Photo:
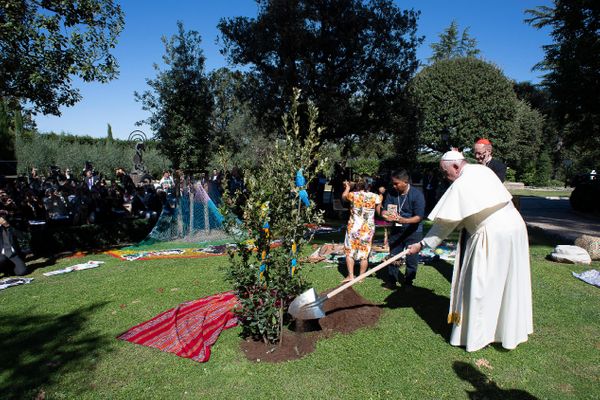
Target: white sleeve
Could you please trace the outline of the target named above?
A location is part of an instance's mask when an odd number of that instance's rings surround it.
[[[435,248],[440,245],[443,240],[447,238],[450,233],[460,225],[461,221],[453,221],[441,219],[436,219],[434,223],[422,241],[426,246],[431,248]]]

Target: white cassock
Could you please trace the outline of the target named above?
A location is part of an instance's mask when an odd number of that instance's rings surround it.
[[[435,248],[455,229],[463,229],[454,265],[448,322],[453,324],[450,343],[455,346],[466,346],[466,351],[476,351],[493,342],[501,342],[504,348],[513,349],[520,343],[525,342],[533,330],[531,284],[528,239],[525,223],[511,201],[512,197],[491,169],[485,166],[468,164],[464,166],[461,174],[451,185],[427,218],[435,222],[423,241],[428,247]]]

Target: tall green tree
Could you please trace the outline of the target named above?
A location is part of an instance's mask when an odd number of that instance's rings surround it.
[[[432,58],[429,58],[430,63],[434,63],[438,61],[462,57],[475,57],[481,52],[477,47],[477,40],[469,34],[469,28],[464,28],[459,39],[459,30],[457,21],[453,20],[447,28],[439,36],[439,41],[431,44],[433,52]]]
[[[107,143],[112,143],[114,139],[113,136],[112,127],[110,123],[107,123]]]
[[[545,59],[534,67],[540,70],[547,71],[543,83],[549,88],[551,97],[555,103],[557,116],[562,126],[569,127],[568,134],[565,138],[567,144],[579,143],[589,147],[600,148],[600,111],[598,94],[600,89],[600,4],[596,0],[553,0],[553,6],[542,6],[526,11],[529,16],[525,21],[538,29],[550,27],[553,43],[543,46],[545,53]]]
[[[335,1],[305,0],[257,0],[259,11],[256,18],[240,17],[221,20],[218,26],[222,34],[223,52],[232,64],[249,66],[251,79],[255,80],[258,90],[246,90],[250,104],[263,125],[274,130],[280,128],[279,117],[288,107],[294,87],[300,88],[305,96],[314,102],[320,111],[320,124],[326,126],[325,139],[336,139],[384,130],[399,133],[403,132],[394,117],[401,107],[403,89],[417,68],[416,47],[423,40],[416,35],[418,12],[399,9],[392,0],[357,0]]]
[[[0,160],[4,161],[7,160],[15,160],[14,146],[15,140],[11,125],[10,116],[8,109],[4,100],[0,97],[0,143],[3,143],[0,147]]]
[[[552,145],[546,142],[544,132],[545,125],[544,116],[538,111],[529,106],[527,102],[519,99],[515,104],[515,123],[514,130],[506,139],[504,143],[505,150],[503,152],[503,156],[504,160],[511,168],[516,170],[518,179],[529,166],[529,162],[537,159],[540,153],[540,149],[545,149],[544,154],[548,155],[549,151],[552,149]]]
[[[488,137],[493,141],[496,153],[501,157],[510,150],[513,134],[517,131],[515,127],[516,105],[517,100],[511,83],[498,68],[491,64],[475,58],[457,58],[438,62],[421,70],[412,81],[409,90],[410,98],[416,114],[416,127],[421,144],[431,149],[443,152],[454,146],[461,148],[470,148],[478,137]]]
[[[156,78],[145,80],[151,89],[141,93],[135,92],[135,99],[142,103],[142,108],[152,114],[144,122],[148,123],[154,131],[155,138],[159,141],[161,150],[171,161],[174,168],[191,171],[205,167],[210,149],[211,133],[210,124],[213,102],[204,69],[205,58],[200,46],[201,38],[198,32],[185,30],[182,22],[177,22],[178,32],[170,38],[162,37],[165,48],[163,62],[168,68],[162,71],[158,65],[153,65],[157,73]]]
[[[211,121],[211,127],[217,137],[226,136],[229,128],[232,122],[238,114],[242,112],[243,102],[241,99],[241,93],[244,82],[244,78],[242,73],[238,71],[233,71],[227,68],[223,67],[210,72],[208,75],[208,83],[210,92],[213,98],[213,107]]]
[[[96,81],[105,82],[115,78],[118,72],[117,62],[110,52],[115,47],[118,36],[124,27],[124,16],[120,7],[112,0],[96,0],[74,1],[52,0],[39,1],[29,0],[5,0],[0,8],[0,96],[12,103],[30,103],[36,110],[46,114],[60,115],[59,106],[71,106],[81,99],[80,91],[72,86],[72,78],[77,77],[86,82]]]
[[[250,104],[245,98],[243,91],[259,90],[253,87],[247,76],[238,71],[232,71],[227,68],[220,68],[208,74],[209,87],[213,97],[214,105],[211,121],[211,126],[214,136],[212,143],[212,158],[209,163],[211,167],[220,167],[219,159],[225,155],[232,164],[242,169],[254,169],[260,166],[269,152],[276,137],[271,131],[261,129]]]

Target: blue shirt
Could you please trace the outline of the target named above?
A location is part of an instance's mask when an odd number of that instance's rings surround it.
[[[388,205],[395,205],[401,217],[406,218],[417,216],[421,217],[421,222],[425,217],[425,201],[423,193],[417,188],[410,185],[407,195],[403,195],[392,189],[388,193],[383,203],[382,211],[388,211]],[[404,232],[408,235],[417,232],[422,232],[422,224],[420,222],[413,224],[402,224],[402,226],[396,226],[392,227],[392,234]]]

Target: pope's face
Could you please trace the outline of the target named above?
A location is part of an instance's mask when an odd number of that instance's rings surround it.
[[[454,181],[459,177],[460,173],[460,168],[456,165],[452,163],[448,162],[441,161],[440,164],[440,169],[443,173],[447,180],[452,182]]]

